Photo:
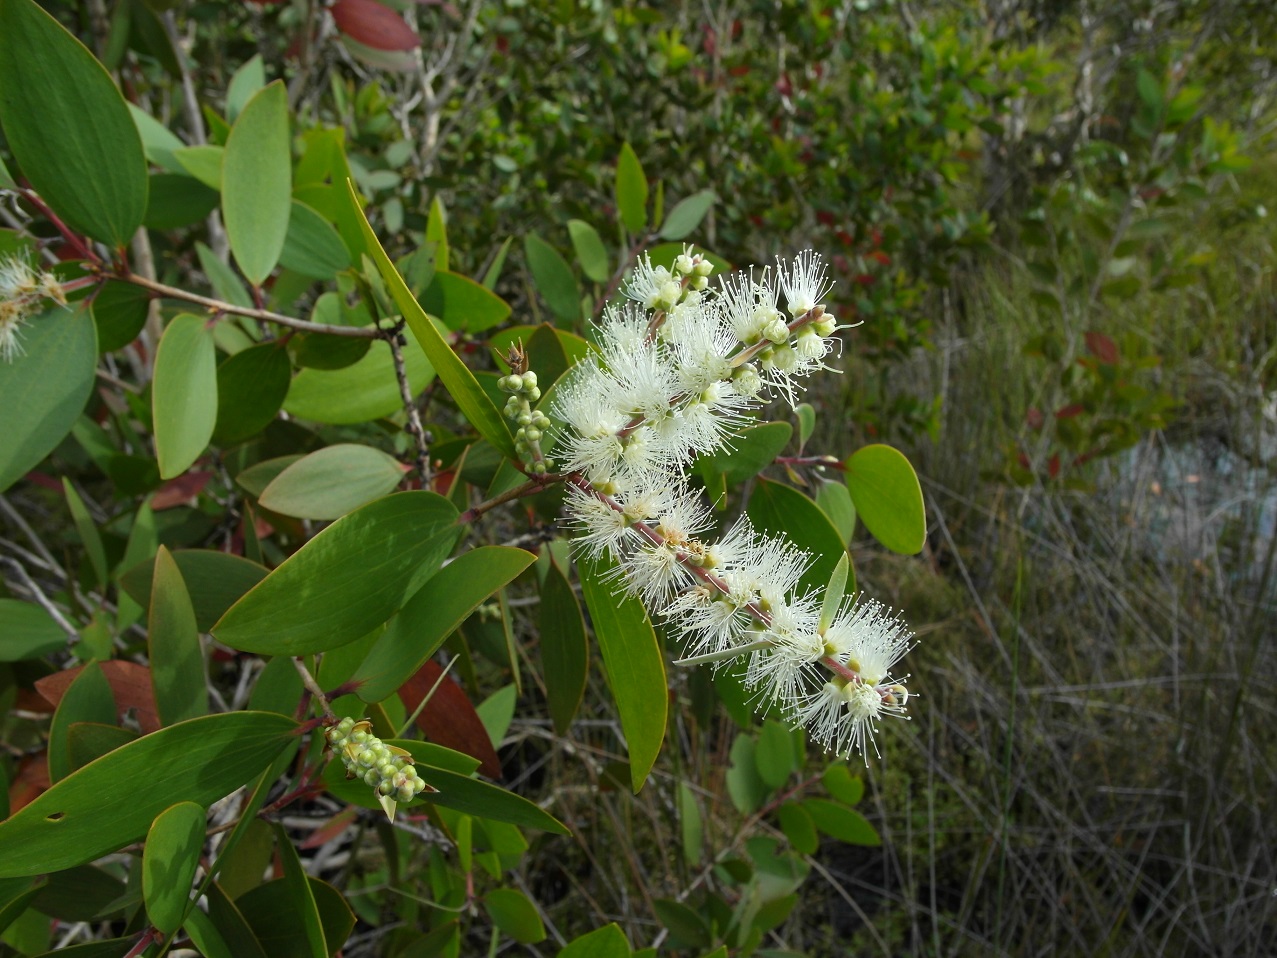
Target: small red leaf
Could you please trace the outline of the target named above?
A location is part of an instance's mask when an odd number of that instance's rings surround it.
[[[20,759],[18,769],[9,787],[9,800],[10,814],[15,813],[35,799],[50,787],[50,779],[48,769],[47,752],[42,751],[38,753],[25,755]]]
[[[1060,419],[1067,419],[1076,417],[1080,415],[1085,411],[1085,407],[1079,403],[1073,403],[1058,409],[1054,414],[1055,418]]]
[[[1026,412],[1026,422],[1030,428],[1036,431],[1041,429],[1044,424],[1044,416],[1040,409],[1033,407]]]
[[[152,497],[151,506],[155,512],[183,505],[196,498],[213,477],[213,472],[195,471],[181,475],[163,484]]]
[[[1100,362],[1109,365],[1114,365],[1120,362],[1120,353],[1117,345],[1113,339],[1102,333],[1092,331],[1085,334],[1085,339],[1088,351]]]
[[[420,39],[399,14],[374,0],[339,0],[329,10],[339,30],[357,42],[379,51],[406,51],[415,49],[420,46]]]
[[[1053,454],[1048,462],[1048,473],[1050,478],[1054,479],[1058,477],[1060,470],[1060,458],[1058,454]]]
[[[356,806],[349,806],[312,832],[299,846],[301,850],[307,850],[321,846],[338,837],[353,823],[359,810]]]
[[[145,666],[124,660],[111,660],[99,663],[102,671],[108,681],[115,699],[118,716],[123,716],[126,711],[132,709],[142,733],[148,734],[162,728],[156,707],[149,669]],[[84,666],[59,671],[34,682],[37,692],[56,707],[67,689]]]
[[[438,682],[438,686],[417,717],[416,724],[431,741],[467,754],[481,761],[480,771],[492,778],[500,778],[501,766],[486,729],[466,694],[458,684],[450,678],[438,679],[443,673],[441,667],[433,661],[427,661],[399,690],[399,696],[410,714]]]

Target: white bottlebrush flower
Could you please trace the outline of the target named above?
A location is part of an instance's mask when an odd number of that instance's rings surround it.
[[[831,651],[831,656],[867,682],[878,685],[889,681],[891,669],[913,646],[913,636],[899,616],[875,600],[864,600],[859,595],[844,604],[825,634],[825,640]]]
[[[779,258],[777,262],[777,274],[791,315],[795,318],[801,317],[816,307],[821,305],[833,286],[827,279],[825,266],[821,257],[811,249],[799,253],[789,264]]]
[[[668,309],[676,303],[681,293],[681,285],[667,268],[662,266],[652,266],[649,254],[645,254],[633,270],[623,288],[624,295],[640,304],[646,309]]]
[[[0,359],[10,363],[24,352],[21,342],[21,331],[30,316],[38,311],[43,299],[51,299],[64,307],[67,302],[64,289],[55,275],[49,272],[37,272],[23,257],[16,255],[0,256]]]

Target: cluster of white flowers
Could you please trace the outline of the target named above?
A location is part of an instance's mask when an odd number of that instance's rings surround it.
[[[0,257],[0,359],[10,363],[23,352],[20,340],[20,331],[29,316],[36,311],[42,300],[48,298],[65,307],[67,301],[62,287],[56,276],[49,272],[36,272],[23,257],[16,256]]]
[[[821,303],[829,289],[822,260],[810,251],[770,268],[732,276],[710,289],[711,263],[687,249],[670,270],[643,259],[623,290],[630,301],[606,313],[598,331],[598,353],[581,364],[553,402],[554,415],[566,424],[554,455],[568,476],[568,508],[580,551],[614,557],[618,587],[638,597],[686,642],[689,653],[683,662],[721,662],[748,655],[745,679],[761,709],[777,709],[829,750],[844,756],[873,744],[880,716],[903,715],[909,692],[890,672],[913,640],[903,621],[875,602],[843,597],[846,568],[826,593],[805,592],[799,584],[811,558],[784,538],[760,534],[742,517],[717,541],[702,537],[716,525],[706,502],[690,485],[686,467],[699,455],[728,447],[740,427],[776,393],[792,403],[804,376],[824,367],[839,327]]]

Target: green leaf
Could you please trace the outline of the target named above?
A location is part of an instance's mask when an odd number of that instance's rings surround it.
[[[900,554],[911,555],[920,552],[925,542],[926,530],[925,512],[920,484],[913,468],[903,454],[889,446],[878,444],[861,448],[846,461],[846,482],[858,515],[870,533],[885,547]]]
[[[801,804],[811,817],[817,828],[822,832],[848,844],[867,846],[881,846],[881,838],[871,824],[855,810],[833,801],[813,798],[805,800]]]
[[[772,719],[767,719],[760,730],[755,751],[756,766],[761,779],[771,789],[778,789],[785,783],[799,766],[799,757],[796,752],[793,732],[785,725]]]
[[[126,103],[128,109],[140,136],[147,161],[162,168],[170,173],[185,174],[186,170],[175,157],[174,151],[185,147],[184,143],[163,124],[132,103]]]
[[[394,300],[443,383],[471,425],[506,457],[517,461],[518,457],[511,434],[501,414],[470,371],[444,340],[415,299],[380,244],[363,214],[353,183],[347,182],[349,200],[358,214],[366,243]],[[445,269],[443,257],[437,257],[438,269]]]
[[[350,267],[350,256],[338,231],[312,207],[293,199],[282,250],[278,258],[280,265],[310,278],[330,281],[335,279],[337,273]]]
[[[567,225],[578,262],[587,277],[597,283],[603,283],[608,280],[611,270],[610,258],[601,237],[592,225],[579,219],[570,219]]]
[[[661,239],[676,241],[681,240],[698,228],[718,197],[713,190],[706,189],[684,198],[671,209],[660,230]]]
[[[73,722],[68,728],[68,753],[71,771],[77,770],[113,750],[136,739],[139,733],[115,725],[96,722]]]
[[[580,704],[586,685],[589,660],[584,618],[578,600],[567,579],[556,563],[551,559],[540,592],[540,625],[542,668],[548,706],[557,734],[565,735]]]
[[[14,662],[37,658],[66,647],[68,636],[44,609],[34,603],[13,599],[0,599],[0,662]]]
[[[760,807],[768,792],[768,787],[759,774],[756,755],[756,745],[754,739],[744,733],[739,733],[734,740],[730,753],[731,764],[726,775],[726,782],[729,795],[735,808],[743,815],[749,815]]]
[[[277,415],[289,391],[292,370],[287,352],[275,342],[250,347],[229,357],[218,366],[216,375],[218,403],[212,439],[220,446],[232,445],[258,435]]]
[[[64,492],[73,522],[88,555],[94,572],[96,582],[100,587],[107,582],[107,561],[105,551],[100,534],[84,502],[67,477],[63,476],[62,483]]]
[[[656,899],[651,903],[657,918],[670,933],[670,943],[675,948],[684,950],[691,949],[699,950],[709,946],[712,940],[709,928],[700,914],[688,906],[671,899]]]
[[[189,900],[191,886],[205,840],[206,810],[200,805],[190,802],[180,802],[168,808],[156,817],[148,833],[143,851],[142,872],[143,895],[148,917],[152,925],[168,936],[176,931],[182,924]]]
[[[581,318],[581,290],[571,269],[557,250],[534,233],[529,233],[524,240],[525,257],[536,287],[561,325],[570,326]]]
[[[148,203],[143,224],[149,229],[167,231],[183,228],[201,221],[219,205],[219,194],[190,176],[183,174],[158,173],[149,176]]]
[[[488,892],[483,898],[484,907],[495,926],[501,931],[523,944],[533,944],[546,939],[546,932],[536,907],[522,892],[511,888],[499,888]]]
[[[567,827],[529,800],[491,784],[450,771],[426,765],[418,765],[417,770],[423,779],[439,790],[421,797],[431,803],[479,817],[558,834],[569,834]]]
[[[695,866],[701,862],[704,837],[703,821],[699,805],[691,788],[684,782],[680,781],[677,796],[677,807],[680,830],[680,835],[683,857],[688,864]]]
[[[22,354],[5,366],[0,377],[0,409],[21,411],[21,415],[10,415],[0,431],[0,493],[5,490],[41,461],[69,432],[84,408],[96,378],[97,347],[95,326],[86,310],[79,308],[70,314],[56,311],[36,319],[21,330]]]
[[[395,458],[373,447],[354,444],[337,444],[314,452],[289,465],[265,489],[258,500],[262,508],[284,515],[321,520],[335,519],[393,491],[403,478],[405,470]]]
[[[203,652],[200,643],[195,614],[182,574],[168,549],[161,544],[155,559],[148,620],[148,643],[150,652],[151,678],[157,709],[163,724],[170,725],[208,713],[208,695]]]
[[[698,458],[694,466],[702,475],[719,474],[724,475],[729,483],[738,484],[752,478],[772,463],[789,442],[793,431],[792,426],[785,422],[773,422],[746,428],[730,440],[730,447]]]
[[[240,66],[233,75],[227,90],[226,101],[227,121],[234,123],[239,114],[252,97],[265,86],[265,73],[263,60],[259,52]]]
[[[628,744],[632,787],[638,793],[658,756],[665,734],[668,708],[668,690],[663,657],[659,642],[641,601],[625,593],[617,594],[615,581],[604,576],[615,563],[608,556],[598,559],[583,558],[577,567],[582,590],[602,657],[607,669],[609,684],[618,707],[623,733]]]
[[[223,179],[224,147],[212,145],[184,147],[173,151],[173,155],[180,166],[180,171],[193,177],[205,186],[220,193],[222,189]]]
[[[816,421],[816,413],[814,407],[807,403],[800,403],[794,410],[799,422],[799,444],[800,448],[806,445],[814,430]]]
[[[291,199],[291,160],[287,95],[283,81],[275,81],[254,95],[237,118],[227,141],[222,166],[222,207],[228,241],[240,269],[253,285],[260,286],[279,261],[289,224]]]
[[[217,417],[218,395],[215,345],[211,326],[204,318],[191,314],[181,314],[173,319],[165,329],[156,352],[152,397],[156,452],[162,479],[174,478],[187,470],[206,448],[212,436]]]
[[[217,297],[230,303],[245,308],[252,308],[254,303],[243,283],[234,270],[220,259],[205,245],[197,241],[195,247],[201,270],[205,273],[213,290]]]
[[[576,938],[559,952],[557,958],[629,958],[631,951],[629,944],[624,934],[616,923],[611,923],[599,929]]]
[[[844,544],[849,543],[855,531],[856,510],[849,491],[844,482],[829,480],[819,480],[817,486],[816,503],[837,531]],[[854,570],[851,591],[854,591]]]
[[[356,692],[364,702],[379,702],[391,695],[440,647],[445,639],[482,603],[512,580],[535,560],[535,555],[522,549],[485,545],[462,554],[427,580],[408,600],[351,679],[357,685]]]
[[[1136,82],[1137,91],[1141,100],[1155,114],[1159,114],[1165,101],[1161,85],[1155,77],[1147,70],[1142,68],[1137,71]]]
[[[845,764],[831,764],[822,775],[822,784],[835,799],[847,805],[857,805],[864,795],[864,782],[862,776],[853,776]]]
[[[264,883],[242,895],[235,903],[265,953],[272,958],[311,958],[316,954],[307,933],[314,934],[307,909],[299,905],[297,886],[284,878]],[[318,916],[328,954],[335,954],[345,943],[355,925],[355,917],[341,892],[329,884],[318,879],[306,877],[309,896],[314,903],[313,915]],[[242,954],[236,950],[236,958]]]
[[[814,855],[819,847],[819,838],[814,821],[801,803],[792,801],[783,803],[778,812],[781,829],[795,850],[804,855]]]
[[[132,342],[144,326],[148,315],[151,296],[147,290],[122,281],[108,280],[99,289],[89,306],[97,332],[99,353],[111,352]]]
[[[127,106],[107,71],[78,40],[32,0],[0,0],[0,120],[10,149],[34,189],[69,226],[115,248],[126,246],[142,221],[147,205],[147,168],[141,140]]]
[[[267,575],[268,570],[261,565],[239,556],[212,550],[177,550],[171,554],[183,580],[192,604],[197,628],[202,632],[209,631],[226,610]],[[120,584],[127,594],[142,606],[150,608],[156,558],[149,558],[128,569],[120,578]]]
[[[289,906],[301,923],[303,933],[297,943],[308,945],[309,958],[326,958],[330,951],[325,938],[325,933],[314,892],[295,848],[282,823],[276,822],[272,826],[275,832],[276,846],[284,871],[283,882],[290,899]]]
[[[112,724],[116,721],[116,704],[110,684],[97,662],[89,662],[74,679],[60,700],[49,730],[48,765],[50,780],[55,783],[67,777],[72,771],[70,758],[69,731],[72,723],[89,722]]]
[[[395,373],[392,352],[387,344],[375,342],[362,359],[336,370],[302,369],[292,380],[282,408],[297,418],[330,424],[353,424],[389,416],[402,409],[403,403]],[[415,340],[409,340],[402,353],[411,394],[415,396],[425,389],[436,373],[433,366]]]
[[[241,912],[238,904],[231,901],[217,883],[207,883],[206,889],[211,929],[216,934],[225,950],[237,958],[267,958],[267,954],[254,931]],[[286,924],[294,926],[295,933],[289,937],[291,941],[302,940],[304,932],[296,921],[288,921],[294,916],[286,900],[284,906],[276,911],[277,922],[275,927]],[[271,883],[283,889],[282,879]],[[191,911],[192,916],[199,910]],[[304,950],[300,955],[305,958]]]
[[[297,724],[287,717],[271,713],[235,712],[208,716],[162,729],[117,749],[66,777],[0,824],[0,878],[41,874],[89,862],[141,838],[161,811],[180,800],[206,806],[230,793],[267,767],[289,742]]]
[[[783,484],[759,478],[747,506],[747,515],[757,530],[773,535],[782,535],[811,555],[812,562],[799,581],[808,590],[824,590],[841,556],[846,554],[845,546],[837,531],[814,502],[800,492]]]
[[[228,610],[212,630],[218,640],[234,649],[261,653],[299,655],[332,649],[361,637],[394,614],[448,553],[455,536],[456,509],[443,498],[431,492],[418,491],[393,494],[347,515],[325,528]]]
[[[443,270],[436,270],[432,280],[422,296],[421,305],[427,313],[440,319],[449,330],[464,330],[472,333],[485,330],[504,322],[512,312],[509,304],[486,287],[465,276]]]
[[[444,271],[449,270],[449,246],[446,233],[446,214],[440,197],[437,193],[432,199],[427,216],[425,239],[427,244],[435,244],[435,261],[437,270]]]
[[[640,162],[628,141],[622,147],[617,164],[615,196],[622,223],[631,234],[637,235],[643,232],[647,223],[646,207],[648,196],[648,183]]]

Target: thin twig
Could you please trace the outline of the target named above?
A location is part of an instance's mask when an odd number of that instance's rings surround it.
[[[400,394],[408,420],[408,430],[413,437],[417,448],[416,465],[423,486],[429,483],[431,476],[429,456],[429,442],[421,420],[419,411],[413,397],[402,354],[400,333],[396,331],[386,338],[392,353],[395,374],[398,382]]]
[[[59,608],[51,601],[34,581],[21,563],[9,556],[0,556],[0,560],[14,569],[23,586],[34,600],[42,607],[67,635],[69,642],[77,639],[80,631],[67,619]]]
[[[304,686],[320,705],[325,717],[336,721],[337,716],[332,709],[324,692],[300,658],[294,657],[293,662],[302,679]]]

